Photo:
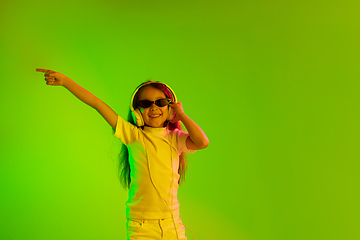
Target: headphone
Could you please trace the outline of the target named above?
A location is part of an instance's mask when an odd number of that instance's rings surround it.
[[[172,96],[171,97],[174,103],[178,102],[176,96],[174,92],[169,86],[164,83],[156,81],[148,81],[144,83],[137,87],[133,94],[131,98],[131,103],[130,105],[131,113],[134,123],[139,127],[140,127],[145,125],[140,109],[137,109],[139,108],[134,109],[134,99],[139,90],[143,87],[149,85],[151,86],[152,83],[159,83],[164,85],[168,90]],[[169,109],[168,119],[166,120],[170,120],[174,118],[175,112],[171,107],[168,107]]]

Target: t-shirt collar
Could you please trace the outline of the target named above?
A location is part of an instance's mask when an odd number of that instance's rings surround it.
[[[144,126],[144,131],[148,133],[161,134],[166,134],[167,132],[167,128],[165,127],[158,128],[146,126]]]

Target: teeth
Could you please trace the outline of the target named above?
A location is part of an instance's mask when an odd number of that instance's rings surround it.
[[[149,116],[154,118],[156,117],[159,117],[161,115],[152,115],[154,116]]]

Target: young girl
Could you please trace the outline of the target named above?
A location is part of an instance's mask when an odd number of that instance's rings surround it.
[[[196,150],[206,148],[209,143],[208,138],[199,126],[185,114],[181,102],[177,102],[175,94],[168,85],[158,82],[149,81],[140,85],[133,94],[130,105],[131,116],[127,122],[115,113],[109,106],[67,77],[60,73],[51,70],[37,69],[38,73],[43,71],[47,85],[62,86],[66,88],[82,101],[97,110],[111,126],[115,132],[114,136],[120,139],[123,144],[121,155],[123,160],[121,173],[122,181],[129,190],[129,197],[126,203],[127,231],[127,239],[133,240],[164,239],[187,239],[185,235],[185,229],[179,217],[179,206],[177,195],[180,179],[183,175],[185,170],[184,153],[192,153]],[[179,119],[186,126],[188,134],[181,130]]]

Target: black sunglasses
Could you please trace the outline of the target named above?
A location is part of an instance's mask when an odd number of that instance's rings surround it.
[[[169,98],[165,98],[163,99],[159,99],[155,101],[145,100],[141,100],[137,102],[139,104],[137,105],[143,108],[147,108],[150,107],[154,102],[155,104],[155,105],[159,107],[163,107],[167,105],[173,101]]]

